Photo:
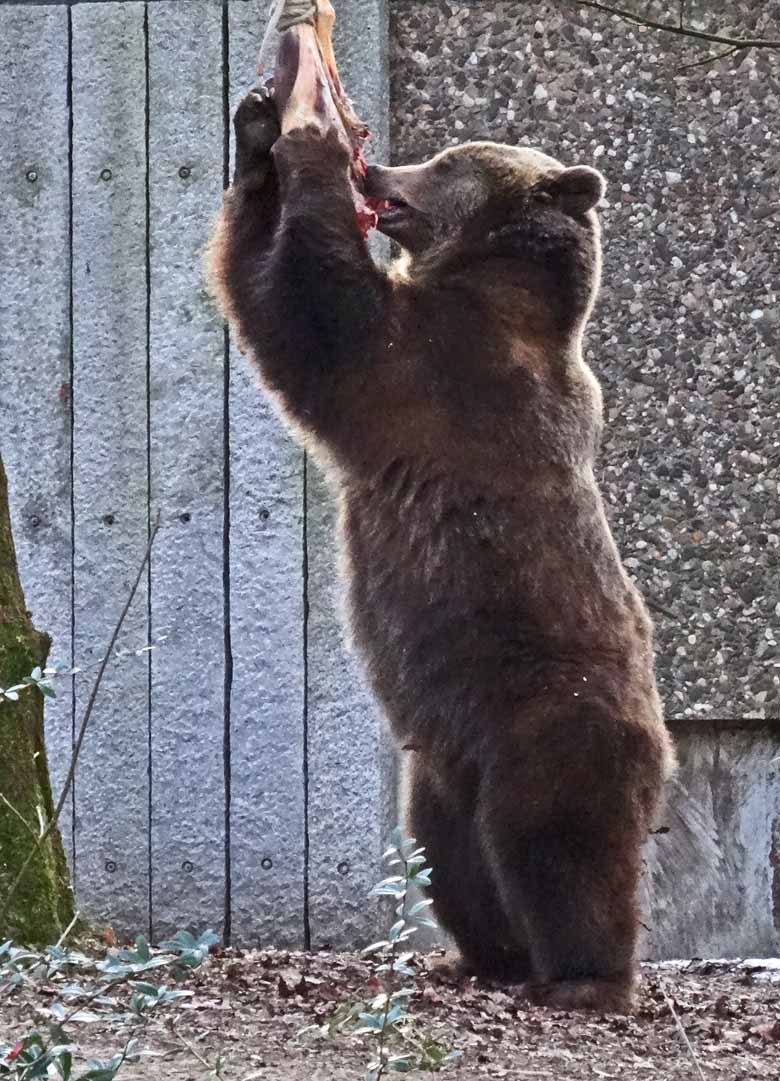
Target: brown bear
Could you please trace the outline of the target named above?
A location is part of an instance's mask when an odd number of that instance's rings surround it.
[[[347,176],[349,156],[335,135],[306,127],[280,137],[273,101],[264,92],[252,92],[236,111],[236,170],[210,247],[213,286],[235,331],[294,433],[326,470],[338,497],[351,633],[400,746],[410,749],[409,826],[432,862],[434,910],[458,945],[467,972],[524,985],[530,1000],[561,1008],[629,1009],[635,984],[640,851],[674,760],[652,673],[652,621],[618,557],[593,471],[602,422],[600,387],[581,357],[581,340],[600,280],[600,234],[594,208],[605,190],[601,175],[587,166],[566,167],[540,152],[481,142],[450,148],[420,166],[368,168],[366,191],[379,210],[379,229],[401,245],[405,254],[388,274],[375,266],[358,226]]]

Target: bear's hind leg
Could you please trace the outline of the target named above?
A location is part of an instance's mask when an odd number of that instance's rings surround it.
[[[531,1002],[559,1009],[595,1009],[611,1012],[629,1012],[633,1006],[636,980],[635,948],[639,923],[636,895],[639,867],[639,847],[629,835],[625,840],[637,850],[628,854],[623,844],[610,844],[592,824],[583,826],[582,821],[557,821],[546,828],[524,833],[522,823],[510,819],[496,822],[494,817],[487,826],[494,870],[508,919],[521,925],[528,935],[533,973],[525,988]]]
[[[529,976],[531,969],[527,951],[517,941],[503,912],[492,877],[481,850],[473,816],[473,806],[466,801],[460,803],[453,788],[446,800],[436,792],[442,777],[426,771],[416,754],[408,775],[408,828],[420,844],[425,846],[427,861],[432,869],[430,895],[434,902],[433,913],[440,926],[454,938],[461,955],[460,969],[463,974],[503,983],[520,983]]]

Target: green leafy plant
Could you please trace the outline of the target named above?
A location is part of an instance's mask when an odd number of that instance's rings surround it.
[[[51,678],[59,673],[56,667],[48,667],[44,669],[37,665],[28,676],[23,678],[21,683],[4,689],[0,686],[0,700],[5,699],[9,701],[18,701],[20,692],[36,687],[45,697],[56,697],[55,693],[51,685]],[[65,674],[64,670],[61,674]]]
[[[383,989],[369,1001],[342,1003],[325,1025],[313,1027],[319,1034],[332,1037],[344,1033],[367,1036],[376,1043],[368,1070],[367,1081],[379,1081],[388,1072],[408,1073],[415,1069],[436,1072],[460,1059],[460,1052],[448,1050],[428,1034],[422,1032],[410,1009],[410,1001],[418,989],[415,983],[417,973],[411,964],[414,954],[408,947],[409,940],[422,927],[438,927],[430,915],[431,900],[426,898],[415,900],[415,895],[430,885],[432,870],[425,866],[425,851],[414,838],[405,836],[399,827],[393,831],[390,846],[382,857],[394,873],[380,881],[372,890],[370,896],[392,899],[394,919],[385,939],[373,943],[362,952],[376,959],[374,975]]]
[[[219,941],[211,930],[197,936],[182,930],[153,951],[143,935],[136,937],[134,948],[111,949],[102,956],[93,956],[76,949],[66,949],[61,942],[40,952],[18,947],[7,941],[0,946],[0,997],[23,987],[56,986],[58,996],[47,1007],[39,1007],[36,1012],[47,1021],[48,1034],[37,1028],[19,1035],[12,1044],[0,1044],[0,1077],[21,1081],[37,1078],[59,1078],[63,1081],[112,1081],[125,1064],[135,1062],[149,1053],[138,1048],[137,1033],[153,1013],[193,994],[189,991],[151,982],[153,974],[165,975],[177,982],[207,959],[210,948]],[[121,1050],[106,1061],[91,1060],[82,1074],[72,1072],[76,1046],[69,1034],[69,1025],[105,1022],[133,1029]],[[219,1065],[212,1067],[171,1027],[178,1040],[219,1078]]]
[[[72,667],[58,662],[48,665],[44,668],[37,666],[17,684],[6,688],[0,687],[0,703],[4,700],[13,702],[18,701],[21,693],[31,690],[38,690],[44,697],[55,698],[56,692],[53,686],[53,681],[80,675],[101,666],[108,658],[101,657],[87,665]],[[158,634],[155,639],[148,644],[134,649],[124,649],[114,648],[111,655],[114,659],[123,659],[129,657],[141,657],[153,651],[168,640],[169,634]]]
[[[75,1076],[73,1072],[73,1047],[68,1044],[54,1044],[48,1047],[45,1039],[38,1031],[30,1034],[8,1050],[0,1044],[0,1077],[16,1078],[20,1081],[36,1078],[59,1078],[63,1081],[111,1081],[125,1062],[137,1062],[143,1053],[138,1051],[134,1040],[128,1041],[123,1050],[108,1060],[89,1060],[86,1071]]]

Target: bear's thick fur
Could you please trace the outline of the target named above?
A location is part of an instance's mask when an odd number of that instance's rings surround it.
[[[599,283],[601,242],[594,208],[604,190],[601,175],[585,166],[568,169],[541,153],[480,142],[449,149],[422,166],[369,169],[366,186],[380,208],[380,229],[400,242],[406,253],[390,275],[376,269],[357,226],[347,178],[348,155],[335,137],[307,128],[280,137],[272,100],[255,91],[237,109],[237,169],[211,245],[211,280],[233,327],[294,432],[327,470],[339,499],[352,633],[400,746],[410,749],[409,823],[434,868],[432,894],[439,919],[456,940],[468,969],[484,977],[524,982],[532,1000],[562,1008],[628,1009],[634,992],[640,851],[674,760],[653,676],[651,622],[614,546],[593,472],[602,421],[600,387],[581,357],[581,338]]]

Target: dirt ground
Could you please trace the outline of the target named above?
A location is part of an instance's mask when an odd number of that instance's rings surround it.
[[[469,982],[458,985],[437,981],[431,970],[434,958],[418,959],[418,990],[411,1004],[421,1033],[463,1053],[459,1064],[447,1070],[459,1081],[493,1078],[574,1081],[609,1078],[630,1081],[780,1079],[780,964],[711,962],[645,967],[639,1009],[630,1018],[556,1012],[528,1006],[519,995]],[[207,1069],[221,1056],[220,1077],[234,1081],[363,1081],[371,1049],[365,1037],[300,1030],[325,1025],[339,1007],[368,998],[377,988],[368,963],[353,955],[228,950],[211,957],[183,986],[194,990],[194,996],[154,1019],[141,1033],[141,1044],[158,1055],[122,1069],[118,1077],[131,1081],[197,1081],[216,1076]],[[78,1026],[79,1046],[97,1057],[107,1057],[121,1046],[124,1033],[94,1024]],[[19,1032],[34,1016],[35,1002],[22,995],[0,1003],[0,1037]],[[669,1003],[686,1031],[691,1047],[686,1047]],[[172,1019],[174,1031],[167,1029],[164,1018]]]

